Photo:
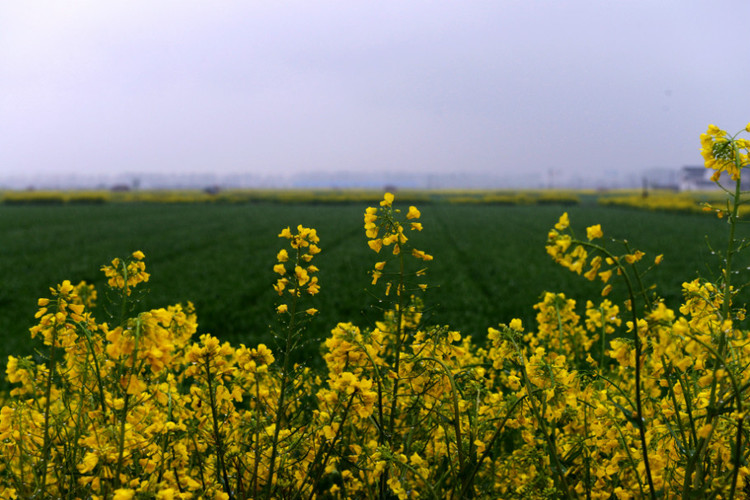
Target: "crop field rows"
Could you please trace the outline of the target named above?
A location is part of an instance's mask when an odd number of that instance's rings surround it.
[[[374,255],[367,247],[362,225],[363,205],[248,204],[230,205],[194,204],[133,204],[85,206],[0,206],[0,268],[3,278],[0,287],[0,327],[4,335],[0,356],[30,354],[34,344],[28,341],[28,328],[34,324],[35,300],[64,279],[93,283],[102,294],[105,281],[99,268],[114,258],[142,249],[152,277],[143,307],[159,307],[192,300],[198,312],[199,329],[235,343],[270,342],[276,296],[271,287],[274,280],[272,269],[280,229],[299,224],[317,228],[323,250],[318,259],[322,292],[314,300],[320,313],[309,330],[322,339],[338,321],[351,321],[366,327],[379,319],[378,303],[368,291]],[[681,280],[694,277],[712,258],[705,241],[723,249],[723,224],[712,216],[658,213],[592,205],[572,206],[513,206],[432,204],[421,206],[425,230],[414,235],[415,244],[436,257],[429,264],[426,321],[448,326],[481,340],[489,327],[518,316],[530,325],[535,317],[533,306],[544,291],[565,291],[570,296],[591,296],[598,286],[562,270],[551,261],[543,249],[547,231],[565,209],[582,226],[601,222],[606,236],[630,238],[630,244],[654,257],[657,252],[665,255],[664,263],[648,278],[658,283],[668,303],[676,304],[680,297]]]

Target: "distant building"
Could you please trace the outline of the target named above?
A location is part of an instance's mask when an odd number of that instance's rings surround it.
[[[716,188],[715,184],[710,178],[713,172],[713,170],[700,166],[683,166],[680,171],[680,176],[679,191],[688,191],[711,190]]]
[[[111,186],[110,190],[113,192],[127,192],[131,190],[131,186],[127,184],[123,183],[119,183]]]

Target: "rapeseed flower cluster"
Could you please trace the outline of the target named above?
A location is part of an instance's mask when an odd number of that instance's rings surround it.
[[[548,254],[560,265],[584,277],[590,281],[594,281],[598,278],[604,285],[602,292],[603,297],[608,295],[613,288],[609,282],[613,274],[622,275],[625,265],[633,265],[638,262],[644,257],[645,253],[639,250],[632,250],[626,247],[626,252],[619,255],[612,254],[603,246],[594,240],[603,239],[604,235],[601,225],[597,224],[586,228],[586,240],[582,241],[577,240],[570,226],[569,216],[566,212],[561,215],[558,221],[548,233],[548,238],[546,248]],[[657,264],[661,262],[662,256],[658,255],[653,262]]]
[[[299,225],[296,233],[292,233],[288,227],[281,231],[278,237],[288,239],[292,252],[291,258],[286,248],[282,248],[277,255],[277,263],[273,268],[274,272],[280,275],[274,287],[280,297],[286,292],[292,296],[299,297],[303,290],[310,295],[316,295],[320,289],[318,278],[315,274],[319,269],[309,262],[321,251],[318,245],[320,241],[315,229],[303,227]],[[278,312],[282,313],[288,310],[287,305],[279,306]]]
[[[743,440],[745,411],[750,395],[743,385],[750,377],[745,368],[750,361],[750,334],[736,327],[735,322],[744,319],[744,311],[732,307],[733,287],[727,283],[714,283],[696,280],[683,284],[684,301],[678,312],[667,308],[662,300],[634,290],[634,285],[641,279],[634,265],[644,256],[642,252],[630,252],[617,257],[606,248],[591,243],[592,232],[599,234],[599,230],[589,228],[587,241],[576,240],[570,231],[563,236],[558,232],[569,228],[569,219],[564,215],[551,233],[548,251],[563,266],[576,271],[567,252],[569,247],[583,247],[602,252],[624,281],[629,293],[625,306],[630,320],[621,320],[618,307],[605,299],[598,308],[587,302],[585,331],[573,310],[574,303],[560,295],[547,294],[538,308],[539,331],[528,342],[556,350],[551,358],[558,359],[561,353],[572,361],[581,358],[581,349],[586,353],[589,366],[574,364],[580,371],[578,379],[587,401],[596,419],[585,432],[584,452],[606,466],[593,473],[595,491],[612,492],[619,498],[674,496],[706,498],[746,498],[748,469],[745,464],[747,453]],[[591,349],[600,338],[603,346],[600,361],[593,358]],[[567,484],[573,491],[586,492],[586,485]],[[556,447],[565,441],[559,430],[555,431]],[[545,323],[560,335],[559,339],[546,332]],[[610,442],[599,441],[598,431],[609,438]],[[626,330],[617,335],[621,322]],[[561,237],[568,241],[560,247]],[[577,417],[592,418],[586,414]]]
[[[146,256],[140,251],[135,251],[127,261],[123,261],[118,258],[113,259],[110,265],[103,266],[101,269],[108,279],[108,285],[112,288],[125,290],[126,294],[130,295],[132,289],[140,283],[149,282],[150,274],[145,271],[145,264],[143,260]]]
[[[410,231],[423,231],[423,225],[417,221],[421,216],[421,212],[414,206],[410,206],[404,220],[399,220],[400,210],[393,207],[394,195],[386,192],[378,207],[367,207],[364,216],[364,226],[369,248],[379,254],[383,247],[392,247],[392,256],[398,256],[398,261],[401,265],[400,270],[394,274],[399,275],[403,274],[403,259],[402,250],[418,261],[424,263],[432,260],[433,256],[409,244],[405,226]],[[386,274],[385,269],[388,261],[377,261],[371,273],[373,286]],[[396,285],[396,294],[401,295],[404,291],[402,281]],[[395,283],[390,280],[386,284],[387,296]],[[423,276],[426,269],[422,268],[416,272],[416,276]],[[424,290],[427,285],[421,282],[418,287]]]
[[[750,165],[750,140],[738,138],[737,134],[730,136],[727,132],[712,124],[708,128],[706,133],[700,135],[701,147],[701,154],[704,159],[705,167],[715,170],[711,180],[718,181],[722,172],[727,172],[733,181],[737,181],[740,176],[741,169]],[[743,131],[750,132],[750,123]]]
[[[279,235],[289,243],[276,254],[274,290],[284,301],[276,307],[278,348],[234,346],[198,329],[196,313],[191,303],[138,312],[132,293],[149,279],[142,252],[103,268],[112,291],[107,296],[126,305],[122,318],[96,319],[96,289],[64,281],[41,300],[31,335],[41,343],[44,357],[9,358],[6,374],[13,387],[0,413],[0,496],[6,498],[156,499],[337,498],[579,498],[602,499],[669,498],[745,498],[750,494],[746,416],[750,400],[750,333],[738,327],[745,313],[736,307],[730,260],[717,281],[698,279],[683,283],[683,304],[674,311],[642,283],[644,253],[630,248],[615,252],[600,225],[589,226],[578,239],[565,213],[548,233],[547,253],[565,268],[608,287],[617,282],[628,298],[619,304],[610,297],[578,302],[560,291],[543,293],[533,326],[516,319],[489,328],[483,344],[446,326],[426,324],[420,292],[430,255],[413,247],[410,232],[423,230],[417,207],[401,212],[388,192],[378,206],[365,210],[365,236],[372,251],[390,250],[388,260],[376,262],[369,273],[383,313],[373,324],[337,323],[320,346],[325,369],[298,365],[290,355],[316,326],[308,303],[319,291],[318,270],[311,262],[320,249],[316,230],[300,226]]]

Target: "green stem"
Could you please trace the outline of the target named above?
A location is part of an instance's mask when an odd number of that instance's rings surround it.
[[[580,245],[597,250],[614,262],[627,287],[634,333],[635,367],[636,424],[638,428],[641,444],[643,459],[649,487],[649,494],[652,500],[656,500],[656,495],[650,466],[646,436],[645,421],[643,415],[642,393],[641,386],[641,360],[643,348],[638,329],[638,315],[636,309],[635,296],[633,284],[625,268],[618,257],[609,252],[605,247],[588,242],[579,241]],[[644,302],[648,304],[647,298],[644,293]],[[638,276],[637,269],[633,266],[636,276]]]
[[[219,480],[223,485],[224,491],[232,498],[224,457],[225,452],[224,445],[218,422],[218,414],[215,396],[215,389],[213,386],[210,366],[211,356],[206,355],[205,360],[205,366],[209,397],[210,406],[212,417],[214,439],[216,443],[216,456],[219,476]]]
[[[665,370],[665,378],[669,384],[667,391],[673,405],[675,416],[680,437],[686,450],[689,445],[688,437],[685,431],[684,425],[680,416],[680,407],[677,400],[670,377],[670,372],[672,371],[672,367],[668,363],[665,357],[662,355],[662,364]]]
[[[300,286],[299,281],[295,274],[295,287],[292,296],[292,300],[289,323],[287,327],[285,343],[284,360],[282,367],[280,391],[276,412],[274,430],[268,476],[266,493],[269,500],[273,492],[273,481],[278,451],[278,444],[280,432],[280,427],[284,416],[286,403],[285,399],[289,376],[289,363],[294,333],[298,299],[300,293]],[[301,251],[298,246],[296,262],[299,264],[301,255]]]
[[[407,463],[399,461],[398,460],[398,464],[411,472],[420,479],[429,492],[431,497],[436,500],[440,498],[432,484],[413,467]]]
[[[75,466],[78,460],[77,453],[81,451],[78,445],[83,428],[82,422],[84,417],[85,397],[86,388],[88,381],[89,366],[86,359],[83,364],[83,371],[79,394],[78,409],[74,431],[74,435],[70,443],[72,451],[72,456],[70,459],[70,472],[67,476],[71,483],[69,487],[69,491],[75,491],[76,485],[75,479],[76,475]]]
[[[355,344],[368,359],[373,367],[374,377],[377,386],[378,404],[377,402],[378,414],[378,421],[375,423],[378,431],[378,444],[383,445],[385,441],[384,419],[383,410],[382,377],[375,361],[369,352],[361,342],[355,341]]]
[[[114,478],[115,490],[120,486],[120,473],[122,469],[124,459],[125,439],[125,434],[127,419],[127,415],[129,408],[129,399],[130,394],[127,392],[129,388],[131,378],[135,369],[141,331],[141,317],[136,319],[135,341],[134,348],[131,357],[131,365],[126,382],[124,401],[120,423],[118,446],[118,458]]]
[[[121,260],[124,284],[124,288],[121,294],[122,300],[119,325],[122,325],[124,327],[126,321],[127,315],[128,302],[128,298],[130,294],[130,290],[128,284],[128,277],[127,266],[125,262]]]
[[[738,411],[737,424],[737,428],[735,448],[734,464],[730,494],[730,499],[734,499],[738,480],[738,476],[742,460],[741,447],[742,449],[742,435],[744,416],[741,411]],[[738,402],[738,409],[740,406],[740,399],[739,394],[737,398]]]
[[[564,498],[568,499],[572,498],[571,491],[566,479],[564,468],[557,453],[557,449],[553,439],[546,425],[546,418],[543,413],[537,406],[532,385],[527,373],[525,360],[523,352],[514,339],[510,338],[515,348],[519,366],[523,377],[523,384],[527,393],[532,412],[538,423],[546,444],[550,460],[557,478],[558,485],[562,491]],[[536,390],[541,391],[541,389]]]
[[[639,332],[637,315],[633,290],[630,280],[623,267],[618,260],[617,265],[622,270],[622,274],[627,285],[631,308],[634,334],[635,362],[636,420],[640,438],[644,463],[649,489],[649,493],[652,500],[656,500],[656,494],[654,487],[649,460],[643,411],[641,383],[641,367],[642,345]]]
[[[554,301],[554,307],[556,315],[558,329],[559,343],[559,353],[563,353],[565,351],[564,344],[564,332],[562,320],[559,307],[558,296]]]
[[[308,469],[304,478],[300,483],[300,487],[293,498],[298,498],[302,493],[304,486],[311,474],[314,467],[316,475],[315,481],[319,481],[324,472],[333,450],[340,437],[350,409],[356,395],[356,391],[350,397],[342,413],[341,422],[337,429],[335,434],[328,447],[322,460],[320,460],[320,456],[323,451],[323,447],[320,448],[313,459],[311,465]],[[315,482],[313,482],[308,500],[313,500],[315,493]]]
[[[526,396],[522,396],[514,402],[488,443],[483,454],[477,461],[473,468],[468,475],[466,480],[462,488],[461,494],[458,498],[466,498],[475,476],[479,470],[483,461],[487,459],[492,452],[494,444],[501,434],[506,422],[508,421],[518,405],[526,398]]]
[[[252,478],[252,486],[253,496],[256,496],[258,492],[258,468],[260,464],[260,457],[261,453],[260,446],[260,425],[258,420],[253,431],[255,446],[254,460]],[[255,385],[256,395],[256,404],[260,404],[261,400],[260,393],[260,381],[256,381]]]
[[[735,190],[732,201],[732,213],[729,218],[730,230],[726,253],[724,275],[724,290],[722,306],[722,320],[730,319],[731,295],[731,275],[733,256],[735,252],[735,236],[741,192],[740,187],[740,178],[738,177],[735,186]],[[727,339],[723,327],[719,334],[719,353],[724,356],[727,346]]]
[[[425,361],[432,361],[440,365],[448,378],[451,386],[451,397],[453,405],[454,417],[454,431],[456,435],[456,442],[459,461],[459,470],[464,472],[464,464],[465,460],[463,448],[463,441],[462,436],[461,423],[458,400],[458,389],[454,378],[448,366],[442,361],[433,357],[420,358]]]
[[[53,334],[49,352],[50,362],[46,384],[45,391],[44,428],[42,462],[41,464],[42,470],[41,498],[46,498],[47,475],[51,451],[50,426],[51,392],[54,371],[56,370],[56,362],[55,358],[57,338],[57,325],[53,329]]]
[[[522,359],[521,369],[524,379],[524,383],[529,397],[528,399],[533,412],[538,422],[546,443],[549,455],[558,478],[559,485],[565,498],[572,498],[571,491],[566,479],[564,468],[557,452],[556,445],[547,427],[545,417],[543,413],[537,406],[528,375],[525,367],[525,363]],[[541,389],[536,390],[541,391]]]
[[[100,405],[102,413],[102,419],[106,419],[106,409],[105,411],[106,399],[104,393],[103,383],[101,375],[101,372],[91,333],[86,327],[81,325],[80,329],[84,332],[88,347],[91,354],[94,366],[94,370],[97,381],[97,386],[99,393]]]
[[[601,343],[600,362],[597,371],[600,375],[604,367],[605,360],[606,342],[606,338],[607,334],[606,329],[605,308],[601,304],[599,309],[601,320],[602,325],[601,330]]]
[[[735,442],[736,444],[734,458],[734,466],[731,489],[730,498],[734,497],[741,461],[742,430],[744,418],[740,385],[735,375],[730,369],[726,360],[722,357],[720,352],[696,337],[691,336],[693,340],[699,344],[715,357],[716,361],[723,367],[729,378],[734,391],[738,416],[737,419],[737,433]],[[710,439],[710,433],[709,437],[703,438],[702,449],[708,450],[708,442]],[[718,417],[718,411],[710,418],[715,421]],[[715,382],[718,377],[714,377]]]
[[[731,319],[731,277],[733,256],[735,252],[735,234],[738,217],[738,212],[741,201],[741,181],[739,176],[735,182],[734,193],[729,193],[731,197],[731,213],[729,217],[730,228],[723,273],[723,295],[721,307],[721,321]],[[697,444],[697,452],[693,458],[688,464],[686,471],[691,475],[686,475],[684,495],[691,495],[694,489],[693,483],[689,478],[693,476],[693,471],[708,451],[708,438],[702,438]],[[723,360],[728,348],[727,336],[722,324],[719,326],[718,347],[714,352],[717,360]],[[713,379],[709,399],[709,408],[716,405],[718,379]],[[741,170],[741,165],[738,152],[735,145],[735,162]],[[738,434],[736,453],[740,453],[741,438]],[[742,429],[742,419],[738,424],[738,430]],[[703,473],[698,479],[701,485]],[[716,419],[718,415],[713,415],[712,420]],[[737,400],[741,399],[737,392]]]
[[[389,444],[393,444],[397,407],[399,384],[400,379],[399,377],[402,343],[402,323],[404,303],[404,279],[405,267],[403,253],[399,251],[399,261],[400,265],[398,285],[396,291],[398,299],[396,315],[396,339],[394,369],[395,378],[393,384],[392,396],[388,432],[386,438]],[[387,491],[387,484],[389,472],[389,468],[386,469],[380,478],[380,495],[383,499]]]
[[[216,406],[216,398],[214,395],[216,389],[213,386],[211,375],[211,360],[209,356],[206,356],[206,381],[208,384],[208,396],[211,407],[211,418],[213,425],[214,440],[216,441],[216,459],[220,474],[219,479],[222,483],[224,487],[224,491],[232,498],[231,489],[229,486],[229,479],[226,466],[224,462],[224,444],[219,427],[219,418]]]
[[[398,298],[398,305],[396,323],[396,342],[394,368],[395,374],[392,397],[388,439],[391,440],[394,434],[396,414],[397,412],[397,400],[399,385],[399,375],[401,355],[401,350],[403,341],[402,336],[402,327],[403,311],[405,303],[404,296],[404,262],[403,255],[399,253],[400,270],[399,275],[399,283],[396,291]]]
[[[591,488],[592,484],[591,477],[591,471],[590,456],[588,448],[585,443],[588,438],[589,434],[588,416],[589,406],[584,404],[584,436],[582,445],[584,458],[585,469],[584,480],[586,487],[586,499],[591,500]]]

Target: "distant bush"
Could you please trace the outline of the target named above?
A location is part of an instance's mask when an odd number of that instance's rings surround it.
[[[647,196],[639,195],[605,196],[598,198],[597,203],[601,205],[610,206],[623,206],[649,210],[691,213],[695,213],[703,211],[701,205],[690,195],[679,193],[661,193]]]
[[[580,204],[581,200],[577,195],[570,193],[560,193],[553,191],[542,193],[536,198],[536,203],[541,204],[551,204],[574,205]]]
[[[56,192],[33,191],[15,192],[9,191],[2,194],[2,203],[11,205],[30,204],[42,204],[46,205],[55,204],[62,204],[66,201],[64,193]]]
[[[75,192],[70,194],[67,200],[69,203],[80,204],[101,204],[106,203],[110,201],[110,197],[108,193],[102,192]]]

